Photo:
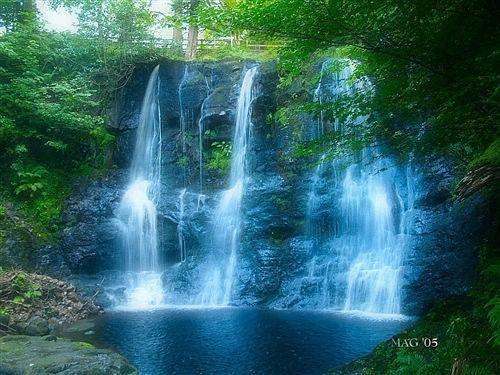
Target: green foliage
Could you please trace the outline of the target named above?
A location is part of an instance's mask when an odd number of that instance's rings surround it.
[[[181,156],[177,162],[178,165],[182,167],[185,167],[189,165],[189,158],[186,156],[182,156],[182,158]]]
[[[203,136],[204,139],[213,139],[217,137],[217,132],[215,130],[211,129],[206,129]]]
[[[59,215],[60,203],[65,194],[68,178],[81,162],[95,160],[107,145],[100,139],[105,136],[104,119],[99,113],[99,103],[94,100],[97,92],[89,78],[90,65],[86,71],[79,65],[86,60],[91,61],[92,57],[77,38],[67,35],[47,34],[30,25],[0,37],[0,58],[3,63],[0,72],[0,146],[0,169],[4,179],[3,191],[12,195],[12,199],[32,217],[34,223],[43,235],[54,230],[54,221]],[[59,177],[63,170],[66,178]]]
[[[16,274],[12,281],[12,287],[16,290],[21,290],[25,288],[27,283],[27,276],[25,273],[19,272],[21,273]]]
[[[34,199],[24,200],[20,202],[20,206],[28,217],[37,217],[37,222],[31,224],[33,230],[43,239],[50,239],[52,233],[56,232],[58,228],[59,217],[61,212],[64,200],[68,195],[70,191],[68,184],[68,174],[63,171],[56,170],[51,173],[42,181],[43,189],[41,193]],[[95,173],[95,169],[92,171]]]
[[[424,154],[431,152],[448,153],[464,167],[483,152],[498,135],[499,113],[498,99],[500,86],[498,45],[500,31],[497,26],[497,8],[487,0],[456,0],[439,3],[428,1],[411,2],[396,0],[369,1],[355,0],[326,1],[278,0],[243,0],[230,9],[208,10],[201,14],[204,26],[226,34],[246,30],[247,36],[263,36],[272,39],[279,38],[286,43],[279,53],[282,81],[286,86],[294,83],[296,77],[309,68],[309,63],[326,53],[333,57],[343,57],[360,62],[358,75],[370,77],[376,90],[367,97],[360,93],[326,115],[331,118],[346,110],[378,114],[367,119],[369,134],[364,139],[386,141],[399,149]],[[336,145],[326,143],[327,150]]]
[[[0,0],[0,27],[4,27],[6,31],[12,31],[16,29],[20,26],[24,24],[29,23],[34,21],[35,17],[36,0]]]
[[[155,23],[155,14],[149,11],[149,2],[145,0],[51,0],[51,3],[55,6],[63,5],[77,12],[79,24],[79,32],[84,35],[94,38],[98,43],[112,39],[117,40],[121,43],[129,43],[134,41],[141,42],[151,38],[150,30]]]
[[[30,302],[40,298],[42,296],[42,292],[41,291],[36,289],[32,289],[32,290],[25,291],[25,292],[21,294],[14,297],[13,300],[14,303],[22,304],[26,302]]]
[[[225,173],[229,170],[231,159],[231,144],[224,141],[215,141],[217,142],[212,142],[211,146],[210,156],[207,163],[207,166],[209,169],[217,171],[221,173]]]
[[[388,375],[431,375],[430,366],[427,364],[425,358],[421,354],[409,353],[401,351],[397,355],[396,361],[395,362],[396,370],[391,371]]]
[[[471,167],[476,168],[485,165],[496,166],[500,166],[500,138],[498,138],[492,142],[486,150],[478,157],[471,162]]]
[[[260,50],[254,47],[243,44],[233,45],[227,43],[213,44],[209,44],[206,42],[199,45],[199,52],[197,58],[200,60],[215,60],[217,61],[225,59],[242,60],[248,59],[262,61],[270,60],[276,57],[276,49],[272,48],[267,48]]]
[[[127,80],[137,62],[146,62],[170,55],[170,50],[158,49],[150,31],[156,20],[147,1],[115,0],[53,0],[52,4],[67,6],[76,11],[79,18],[79,34],[47,33],[35,19],[36,8],[33,3],[26,9],[9,8],[0,3],[0,21],[12,23],[0,38],[0,170],[2,181],[1,192],[23,212],[38,236],[43,239],[50,239],[57,230],[62,203],[69,191],[72,176],[101,174],[109,160],[109,148],[115,138],[105,128],[110,101]]]
[[[485,306],[489,309],[488,316],[490,323],[493,329],[493,342],[495,346],[500,347],[500,296],[497,296],[489,301]]]
[[[48,175],[48,171],[43,167],[38,165],[34,166],[26,167],[18,162],[14,162],[11,167],[15,171],[15,175],[12,183],[15,187],[14,191],[16,195],[26,195],[32,198],[36,195],[40,193],[44,187],[43,179]]]
[[[466,365],[462,373],[462,375],[492,375],[494,374],[489,368],[484,365],[478,365],[470,366]]]
[[[10,311],[11,310],[6,307],[0,307],[0,319],[4,317],[5,317],[9,316],[10,312]]]
[[[12,288],[16,294],[12,300],[13,303],[22,304],[26,302],[31,302],[38,299],[42,297],[42,293],[38,284],[33,283],[28,280],[28,276],[22,272],[18,272],[15,276],[12,281]]]

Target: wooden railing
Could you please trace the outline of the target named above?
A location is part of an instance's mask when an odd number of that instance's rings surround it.
[[[248,41],[236,42],[231,38],[217,38],[203,39],[198,39],[197,48],[198,51],[202,50],[206,48],[214,47],[231,46],[240,46],[255,52],[265,51],[271,49],[278,48],[282,45],[278,44],[259,44],[249,43]],[[178,47],[177,42],[171,38],[167,39],[159,38],[155,40],[155,44],[159,47]],[[182,43],[182,50],[186,51],[187,47],[187,40],[184,39]]]

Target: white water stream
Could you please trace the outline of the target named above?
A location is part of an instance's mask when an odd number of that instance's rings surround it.
[[[246,161],[251,129],[251,105],[255,95],[254,81],[258,71],[258,67],[252,67],[246,71],[241,86],[237,106],[236,124],[232,147],[230,177],[230,188],[223,192],[214,216],[213,229],[214,244],[221,257],[220,261],[212,265],[211,270],[208,274],[200,298],[200,303],[204,305],[228,305],[231,301],[237,258],[241,225],[241,203],[244,192],[246,180]]]
[[[127,274],[127,283],[125,307],[132,309],[148,308],[160,305],[163,300],[163,291],[159,261],[157,212],[156,207],[160,198],[160,183],[162,158],[161,151],[161,117],[159,105],[159,65],[151,73],[142,105],[136,139],[136,143],[130,173],[130,182],[122,198],[117,215],[120,222],[122,245],[125,256],[125,267]]]
[[[313,255],[308,265],[306,278],[314,280],[318,286],[318,307],[370,313],[395,315],[400,314],[401,264],[406,242],[405,237],[409,230],[413,205],[413,190],[411,168],[407,167],[406,180],[406,194],[404,199],[398,192],[396,171],[390,158],[383,157],[377,148],[366,147],[359,154],[328,161],[322,156],[312,176],[308,198],[307,217],[307,235],[311,239]],[[326,70],[332,63],[328,61],[322,64],[320,80],[314,94],[314,100],[322,105],[325,97],[332,101],[349,94],[354,89],[362,89],[364,85],[348,82],[353,73],[354,65],[350,63],[329,77],[328,87],[324,87],[327,76]],[[348,126],[362,126],[363,118],[354,118],[341,123],[335,119],[331,130],[341,132]],[[326,123],[321,109],[316,134],[322,136]],[[329,254],[317,250],[325,243],[329,248]]]

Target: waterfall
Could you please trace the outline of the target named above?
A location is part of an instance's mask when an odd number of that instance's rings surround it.
[[[198,159],[199,165],[199,189],[201,195],[203,192],[203,137],[204,129],[205,109],[205,105],[206,101],[210,94],[210,87],[207,80],[206,82],[207,88],[207,97],[203,100],[200,111],[200,117],[198,121],[198,133],[199,161]]]
[[[345,156],[329,162],[325,162],[325,154],[321,157],[311,179],[307,203],[306,222],[306,233],[312,243],[312,258],[307,266],[305,279],[316,285],[316,307],[387,314],[400,314],[400,294],[401,264],[413,207],[413,184],[410,165],[406,167],[404,195],[398,189],[399,175],[392,159],[383,155],[377,147],[366,147],[357,155]],[[324,100],[334,101],[352,93],[356,89],[366,89],[366,81],[349,83],[355,67],[350,61],[339,71],[327,77],[323,71],[332,61],[327,61],[322,65],[319,83],[314,93],[314,100],[322,104]],[[349,118],[342,123],[336,119],[332,130],[342,132],[349,126],[362,126],[363,118]],[[324,119],[322,113],[318,120],[318,132],[321,136]]]
[[[130,182],[121,200],[117,215],[120,223],[122,244],[125,255],[125,267],[127,272],[128,284],[126,292],[126,306],[132,308],[140,308],[156,306],[162,303],[163,295],[159,262],[158,243],[157,213],[156,208],[160,198],[160,184],[162,157],[161,152],[161,117],[159,103],[159,65],[151,73],[142,105],[136,137],[136,142],[130,172]]]
[[[312,177],[308,196],[306,217],[307,219],[306,223],[307,229],[306,227],[307,234],[314,242],[315,245],[320,239],[323,228],[323,222],[318,217],[318,213],[320,210],[322,205],[321,198],[321,191],[323,187],[324,181],[322,178],[322,174],[325,168],[325,153],[321,157]],[[313,269],[314,267],[314,261],[313,263]]]
[[[394,192],[394,173],[387,169],[388,161],[383,159],[373,162],[367,166],[360,163],[350,165],[345,173],[342,185],[342,194],[340,200],[340,229],[335,242],[342,251],[351,261],[346,274],[346,284],[345,301],[343,309],[347,311],[356,310],[375,313],[394,314],[400,314],[400,275],[403,239],[404,234],[396,224],[395,214],[402,218],[410,207],[404,207]],[[365,158],[369,151],[363,150]],[[377,158],[377,154],[371,157]]]
[[[183,90],[186,85],[189,75],[188,65],[185,65],[183,76],[179,85],[177,94],[178,94],[179,111],[180,115],[179,124],[179,132],[181,148],[181,158],[179,161],[182,168],[183,181],[183,185],[186,186],[187,180],[187,175],[186,166],[187,158],[186,151],[187,153],[186,142],[186,134],[189,123],[187,122],[191,121],[191,113],[186,113],[186,109],[184,107],[184,103],[182,93]]]
[[[203,123],[204,117],[204,107],[205,101],[203,101],[201,108],[201,112],[200,117],[198,123],[198,127],[199,155],[199,189],[201,195],[203,192],[203,135],[204,127]]]
[[[311,260],[307,266],[305,279],[316,285],[316,307],[384,314],[400,314],[401,265],[412,220],[414,190],[411,164],[406,165],[405,173],[392,166],[393,160],[381,156],[379,150],[364,149],[359,155],[344,158],[328,163],[322,158],[311,180],[307,211],[307,236],[311,239],[312,247]],[[330,228],[330,232],[324,233],[326,228]]]
[[[322,90],[324,73],[325,69],[331,64],[331,60],[325,60],[322,64],[320,72],[320,78],[317,86],[314,92],[313,101],[319,103],[320,107],[323,105],[323,94]],[[323,108],[320,108],[320,114],[317,120],[317,124],[316,135],[318,137],[322,136],[324,132],[324,113]]]
[[[178,237],[178,241],[180,261],[182,262],[186,260],[187,256],[186,241],[185,243],[184,231],[185,221],[184,223],[185,215],[185,198],[187,190],[186,188],[181,190],[179,195],[178,218],[177,233]]]
[[[184,108],[184,104],[182,98],[182,90],[186,83],[188,76],[188,65],[186,65],[184,69],[184,73],[178,88],[178,100],[179,104],[180,122],[179,121],[180,126],[179,133],[180,131],[181,150],[183,158],[185,156],[186,148],[185,138],[186,134],[186,114]]]
[[[201,295],[201,303],[208,305],[228,305],[231,300],[234,277],[237,260],[237,255],[241,225],[241,203],[244,192],[246,179],[246,161],[251,128],[251,105],[255,95],[254,80],[258,72],[258,66],[247,69],[242,82],[237,107],[236,123],[232,146],[229,188],[223,192],[214,216],[213,226],[214,240],[214,245],[221,257],[225,260],[225,264],[214,266],[208,276]]]
[[[318,83],[313,93],[313,102],[318,103],[320,108],[315,134],[316,138],[323,136],[325,132],[330,130],[341,131],[339,119],[334,119],[333,128],[329,127],[328,123],[325,119],[325,112],[323,107],[325,103],[331,103],[349,94],[358,89],[363,89],[369,82],[364,79],[358,79],[350,85],[349,80],[352,76],[356,66],[354,62],[349,60],[339,60],[327,59],[322,63]],[[333,70],[335,62],[341,65],[338,69]],[[351,121],[354,122],[360,122],[363,118]],[[329,72],[330,69],[334,71]]]

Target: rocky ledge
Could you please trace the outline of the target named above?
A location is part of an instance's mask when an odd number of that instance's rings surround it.
[[[0,338],[0,374],[6,375],[23,374],[33,374],[42,375],[46,374],[83,375],[126,375],[138,374],[137,370],[123,357],[118,354],[108,350],[96,348],[90,344],[81,342],[75,342],[65,339],[57,338],[53,336],[39,337],[19,335],[9,335]]]
[[[42,275],[17,271],[0,273],[0,333],[16,333],[37,336],[42,336],[57,331],[61,325],[72,323],[98,313],[102,310],[95,305],[92,299],[83,297],[77,294],[74,286],[66,282]]]

